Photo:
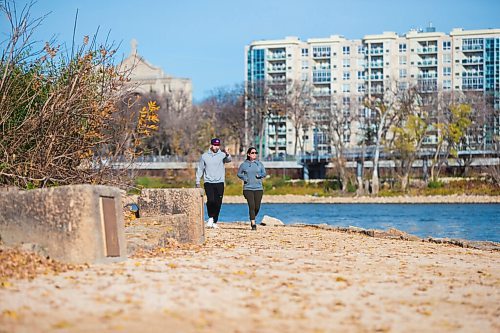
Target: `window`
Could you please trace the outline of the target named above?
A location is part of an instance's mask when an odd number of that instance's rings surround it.
[[[451,80],[443,80],[443,90],[451,90]]]
[[[407,50],[407,44],[405,43],[400,43],[399,46],[399,52],[401,53],[405,53]]]
[[[301,73],[301,81],[308,81],[308,73]]]
[[[362,83],[358,83],[357,86],[357,92],[361,93],[365,93],[366,91],[366,85]]]
[[[399,72],[399,76],[402,80],[402,78],[406,78],[407,76],[407,70],[405,69],[400,69]]]
[[[342,98],[342,105],[345,106],[350,106],[350,97],[346,97],[346,96]]]
[[[443,50],[451,50],[451,41],[443,41]]]
[[[346,71],[344,71],[343,74],[343,80],[350,80],[350,72]]]
[[[350,59],[343,59],[343,67],[346,68],[350,67]]]
[[[365,72],[363,71],[357,71],[357,76],[358,80],[365,80],[366,78],[365,76]]]
[[[451,67],[443,67],[443,76],[451,76]],[[451,89],[451,85],[450,83],[450,87]]]
[[[443,64],[450,64],[451,62],[451,54],[443,54]]]
[[[409,85],[409,83],[407,82],[400,82],[399,81],[398,86],[399,91],[406,91],[408,89]]]
[[[350,46],[343,46],[342,51],[343,49],[343,54],[345,55],[349,55],[350,53]]]
[[[364,46],[363,45],[359,45],[357,49],[357,53],[360,54],[365,54],[366,52],[366,50]]]
[[[407,56],[399,56],[399,65],[406,65],[407,63]]]
[[[302,48],[301,51],[301,53],[303,57],[307,57],[308,55],[308,50],[309,52],[308,48]]]
[[[342,87],[342,92],[345,93],[349,93],[350,91],[350,85],[348,84],[343,84]]]
[[[307,70],[309,67],[309,61],[307,60],[302,60],[302,68],[303,70]]]

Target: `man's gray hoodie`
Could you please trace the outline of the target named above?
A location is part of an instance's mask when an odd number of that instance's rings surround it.
[[[216,154],[210,149],[202,155],[199,161],[196,173],[196,184],[199,185],[202,176],[204,176],[204,183],[224,183],[225,179],[225,172],[224,163],[231,162],[231,156],[220,150]]]

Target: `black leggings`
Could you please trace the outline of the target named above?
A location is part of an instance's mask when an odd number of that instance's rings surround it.
[[[205,193],[207,197],[207,201],[206,203],[208,216],[213,218],[214,222],[217,222],[221,208],[224,191],[224,183],[204,183]]]
[[[263,190],[245,190],[244,189],[243,194],[247,201],[249,209],[249,214],[250,220],[255,220],[256,216],[260,210],[261,202],[263,195]]]

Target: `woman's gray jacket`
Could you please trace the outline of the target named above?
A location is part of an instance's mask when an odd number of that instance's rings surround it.
[[[266,175],[266,171],[262,162],[257,160],[251,161],[246,159],[239,167],[237,175],[240,179],[244,181],[243,190],[263,190],[262,180]]]

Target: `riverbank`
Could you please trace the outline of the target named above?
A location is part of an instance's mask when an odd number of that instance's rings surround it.
[[[336,331],[349,332],[494,332],[500,330],[500,252],[473,249],[434,243],[370,237],[361,233],[352,233],[307,226],[283,227],[259,227],[255,233],[245,223],[221,223],[220,229],[206,229],[206,243],[201,246],[183,246],[172,243],[170,247],[140,252],[125,262],[108,265],[93,265],[83,270],[38,277],[31,281],[14,279],[0,285],[0,332],[50,332],[59,330],[69,332],[328,332]]]
[[[383,203],[410,204],[435,203],[433,204],[441,203],[445,204],[450,203],[483,203],[496,204],[500,203],[500,196],[459,195],[435,196],[405,196],[383,197],[372,197],[368,196],[350,197],[323,197],[308,195],[264,195],[263,199],[263,203],[322,203],[343,204],[376,203],[378,204]],[[223,202],[228,204],[239,203],[247,203],[243,196],[226,196],[223,197]]]

